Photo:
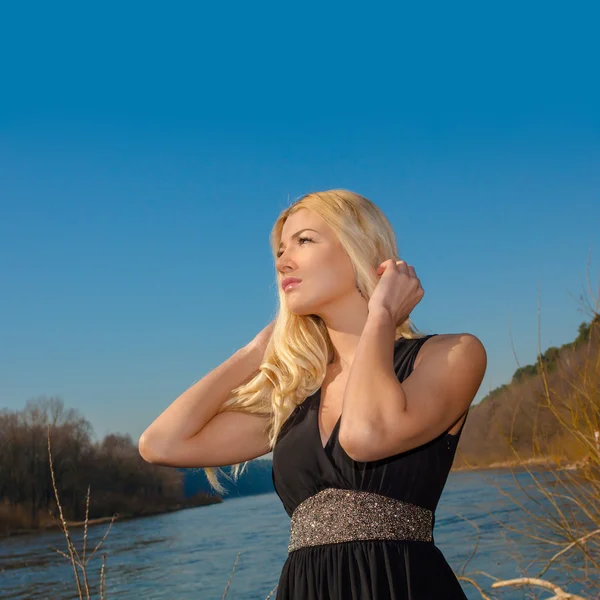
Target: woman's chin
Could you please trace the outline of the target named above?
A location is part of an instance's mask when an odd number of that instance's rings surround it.
[[[293,314],[300,316],[307,316],[315,313],[315,309],[314,305],[295,301],[289,301],[288,299],[287,306],[288,310]]]

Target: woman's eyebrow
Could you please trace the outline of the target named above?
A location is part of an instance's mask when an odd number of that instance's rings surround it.
[[[293,234],[291,237],[292,240],[296,238],[303,232],[308,230],[310,231],[314,231],[315,233],[319,233],[319,232],[313,229],[307,228],[303,228],[305,229],[302,229]],[[283,242],[281,242],[279,246],[279,250],[283,246]]]

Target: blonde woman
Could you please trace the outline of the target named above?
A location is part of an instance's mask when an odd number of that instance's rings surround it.
[[[143,433],[138,447],[147,461],[171,466],[204,467],[215,490],[222,490],[214,467],[233,465],[237,476],[247,461],[273,450],[273,482],[291,522],[288,554],[277,586],[277,600],[449,600],[466,598],[455,576],[433,539],[434,514],[449,473],[468,409],[482,381],[488,360],[483,345],[473,334],[420,334],[412,325],[409,314],[425,294],[414,267],[399,259],[393,228],[378,207],[368,199],[343,189],[307,194],[283,211],[270,234],[279,291],[279,308],[276,319],[246,345],[176,399]]]

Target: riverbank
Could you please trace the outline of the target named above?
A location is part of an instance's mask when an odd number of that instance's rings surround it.
[[[222,496],[199,495],[173,505],[154,509],[150,508],[142,512],[132,513],[116,513],[115,516],[109,516],[94,518],[87,521],[88,527],[109,523],[114,519],[114,521],[122,521],[160,515],[196,507],[215,504],[223,502]],[[11,528],[5,524],[4,528],[0,529],[0,539],[9,537],[35,534],[48,531],[59,531],[62,529],[57,517],[56,520],[52,520],[41,522],[37,527],[21,528]],[[68,530],[85,526],[85,521],[74,521],[66,520]],[[14,507],[18,510],[21,507]]]
[[[546,457],[538,457],[521,460],[501,461],[491,463],[487,465],[467,466],[462,466],[451,469],[451,472],[461,472],[499,470],[526,470],[531,468],[553,470],[565,470],[572,471],[581,469],[589,465],[590,457],[586,457],[577,461],[561,461]]]

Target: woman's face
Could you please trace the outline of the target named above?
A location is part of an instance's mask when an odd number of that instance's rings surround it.
[[[289,309],[294,313],[300,315],[315,314],[321,316],[330,312],[331,308],[341,300],[351,295],[355,295],[360,298],[350,258],[340,244],[333,231],[320,216],[308,209],[302,208],[288,217],[283,226],[280,246],[276,263],[279,286],[286,278],[296,278],[302,281],[298,284],[294,285],[283,292]]]

